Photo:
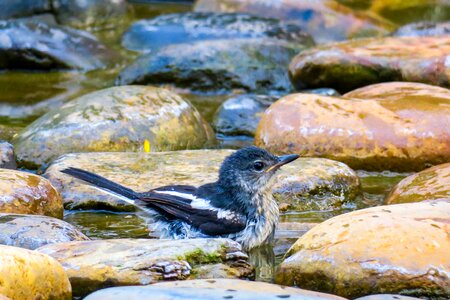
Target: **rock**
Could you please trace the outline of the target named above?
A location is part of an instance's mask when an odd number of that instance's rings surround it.
[[[9,143],[5,141],[0,141],[0,168],[9,169],[16,169],[16,165],[13,146]]]
[[[350,298],[379,293],[401,293],[407,295],[422,297],[439,297],[446,298],[450,295],[449,278],[450,257],[448,251],[450,244],[448,237],[450,233],[450,202],[442,201],[429,201],[427,202],[381,206],[355,211],[332,218],[311,229],[294,244],[277,270],[275,282],[284,285],[295,285],[302,288],[331,293]]]
[[[346,92],[350,90],[371,84],[390,81],[409,81],[426,83],[446,87],[450,87],[450,67],[448,63],[450,50],[450,35],[445,36],[427,37],[392,37],[356,40],[313,48],[302,52],[293,59],[289,67],[289,72],[291,80],[298,89],[325,87],[334,88],[340,92]]]
[[[0,244],[5,245],[26,248],[32,250],[45,245],[50,244],[72,241],[87,240],[89,239],[73,226],[61,220],[44,216],[38,216],[15,214],[6,214],[0,213]]]
[[[19,1],[15,0],[2,0],[2,8],[0,11],[0,19],[5,19],[21,17],[30,16],[39,13],[43,13],[50,10],[50,0],[23,0]]]
[[[36,251],[50,255],[62,264],[71,282],[74,296],[81,297],[101,288],[124,285],[144,285],[164,280],[179,280],[196,278],[200,275],[208,277],[204,269],[201,275],[197,273],[198,268],[208,266],[212,268],[218,264],[228,273],[230,278],[250,277],[254,269],[247,262],[247,256],[241,252],[240,244],[226,239],[195,239],[173,240],[125,239],[104,240],[62,243],[41,247]]]
[[[124,86],[110,88],[87,94],[68,102],[57,110],[51,111],[35,121],[23,130],[12,142],[15,146],[18,163],[23,166],[34,168],[45,165],[64,153],[77,152],[125,151],[140,151],[146,138],[150,143],[152,151],[174,150],[190,148],[199,148],[212,145],[215,141],[213,131],[192,105],[176,94],[164,89],[140,86]]]
[[[58,218],[63,218],[63,204],[60,195],[47,179],[37,175],[16,170],[0,169],[0,213],[7,213],[29,214],[38,215],[45,215]]]
[[[398,183],[391,191],[385,200],[385,204],[392,204],[416,202],[431,200],[446,199],[450,202],[450,163],[445,163],[447,164],[438,165],[407,177]]]
[[[322,43],[344,40],[356,37],[362,37],[382,35],[387,32],[385,28],[391,28],[390,24],[382,20],[374,18],[361,12],[355,13],[354,11],[331,0],[306,1],[288,0],[275,1],[269,0],[198,0],[195,5],[194,10],[202,12],[245,12],[264,17],[276,18],[297,25],[312,36],[317,42]]]
[[[197,280],[175,281],[158,283],[142,287],[123,287],[111,288],[99,291],[88,296],[85,300],[96,300],[105,299],[116,300],[126,298],[130,300],[139,299],[202,299],[276,299],[285,298],[302,300],[345,299],[341,297],[294,288],[285,287],[263,282],[255,282],[233,279],[214,279],[212,280]]]
[[[344,98],[339,98],[302,94],[295,94],[284,97],[272,105],[263,115],[255,136],[255,144],[275,153],[302,153],[307,156],[316,156],[330,158],[344,162],[354,169],[376,170],[415,171],[422,170],[430,165],[447,162],[450,158],[450,133],[447,127],[441,124],[450,124],[450,90],[417,83],[384,83],[359,89],[344,95]]]
[[[90,27],[96,29],[102,29],[113,28],[123,23],[125,19],[125,15],[127,11],[127,5],[125,0],[63,0],[53,0],[52,4],[53,11],[56,16],[58,23],[69,26],[81,28]]]
[[[420,22],[408,24],[397,29],[392,35],[397,37],[408,36],[431,36],[450,35],[450,21],[444,22],[439,23],[433,22]]]
[[[60,69],[77,69],[87,71],[106,67],[106,63],[112,59],[112,54],[105,46],[97,41],[95,37],[86,32],[59,26],[33,20],[13,20],[9,21],[0,21],[0,69],[37,69],[41,70]]]
[[[286,92],[292,89],[287,73],[286,66],[292,58],[301,48],[300,44],[289,43],[276,40],[246,39],[201,41],[190,44],[177,44],[165,47],[153,53],[144,54],[122,71],[116,81],[117,85],[134,84],[167,84],[202,92],[219,92],[237,90],[256,92],[267,92],[271,91]]]
[[[185,13],[162,15],[152,19],[141,20],[131,25],[122,38],[122,45],[129,50],[149,52],[171,44],[188,43],[198,41],[224,39],[249,38],[271,38],[300,43],[310,45],[314,44],[312,37],[305,33],[297,26],[293,24],[284,24],[275,19],[264,18],[253,16],[249,14],[233,13],[193,13]]]
[[[219,166],[225,157],[231,154],[231,150],[200,150],[198,151],[183,151],[145,154],[123,153],[91,153],[69,154],[62,157],[53,163],[44,174],[60,192],[64,200],[66,209],[106,209],[122,211],[132,210],[134,207],[111,195],[87,185],[59,171],[68,167],[76,167],[93,172],[138,191],[144,191],[164,185],[177,184],[187,184],[196,186],[217,180]],[[359,192],[359,180],[354,171],[341,163],[325,159],[309,158],[301,158],[290,164],[283,167],[278,173],[276,182],[273,188],[274,195],[280,203],[287,203],[290,209],[299,210],[322,209],[330,209],[339,207],[345,202],[351,202]]]
[[[376,295],[372,295],[363,297],[361,297],[354,300],[420,300],[421,298],[410,297],[406,296],[390,294],[380,294]]]
[[[7,246],[0,245],[0,294],[13,299],[41,299],[43,300],[52,299],[71,300],[71,287],[68,278],[60,264],[52,258],[46,255],[30,250]]]

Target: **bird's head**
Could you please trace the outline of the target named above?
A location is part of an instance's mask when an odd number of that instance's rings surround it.
[[[219,183],[223,189],[233,189],[237,192],[244,192],[248,194],[254,194],[263,191],[268,187],[268,183],[271,178],[280,167],[298,158],[300,156],[295,154],[282,156],[276,156],[265,150],[257,147],[253,146],[241,149],[226,158],[222,164],[219,173]]]

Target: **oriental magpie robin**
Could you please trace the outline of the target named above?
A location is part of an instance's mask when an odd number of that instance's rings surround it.
[[[141,208],[152,213],[156,218],[164,238],[226,237],[236,240],[247,250],[258,246],[271,240],[279,217],[279,210],[271,191],[270,179],[281,166],[297,159],[299,155],[287,155],[278,157],[265,150],[253,146],[238,150],[225,159],[220,168],[218,181],[197,187],[185,185],[173,185],[160,187],[140,193],[113,182],[105,178],[87,171],[75,168],[68,168],[60,171],[91,184],[103,190],[108,191]]]

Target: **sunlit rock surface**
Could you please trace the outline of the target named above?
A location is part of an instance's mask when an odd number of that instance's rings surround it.
[[[404,81],[419,82],[446,87],[450,87],[450,67],[448,63],[450,55],[450,35],[445,36],[425,37],[393,37],[365,39],[350,41],[317,47],[302,52],[293,59],[289,67],[290,77],[296,89],[324,87],[334,88],[340,92],[347,92],[353,89],[375,83],[391,81]]]
[[[415,202],[430,200],[445,199],[450,202],[450,163],[438,165],[407,177],[398,183],[392,190],[385,200],[385,204],[391,204]]]
[[[434,22],[420,22],[408,24],[397,29],[393,34],[393,36],[399,36],[397,37],[406,36],[433,36],[446,35],[450,35],[450,21],[442,22],[438,23]]]
[[[311,229],[294,244],[279,267],[275,279],[278,284],[295,285],[302,288],[331,293],[351,298],[378,293],[400,293],[413,296],[449,298],[450,294],[450,258],[448,251],[450,244],[448,237],[450,230],[448,224],[450,220],[450,203],[446,201],[431,201],[427,202],[382,206],[355,211],[332,218]]]
[[[286,42],[270,39],[238,39],[228,40],[199,41],[194,43],[169,45],[155,52],[142,55],[135,61],[122,70],[116,81],[117,85],[134,84],[168,84],[198,92],[220,92],[236,90],[255,92],[266,92],[273,91],[284,92],[293,90],[287,74],[287,66],[294,55],[307,46],[297,43]]]
[[[378,19],[361,12],[356,12],[334,1],[328,0],[300,1],[296,0],[283,0],[279,1],[263,0],[200,0],[195,3],[194,11],[206,12],[245,12],[260,16],[280,19],[292,23],[299,25],[303,30],[312,35],[317,42],[321,43],[344,40],[350,38],[382,35],[388,32],[386,29],[392,27],[388,22]]]
[[[254,16],[250,14],[236,13],[181,13],[175,14],[162,15],[152,19],[141,20],[132,24],[128,30],[124,33],[122,40],[122,45],[129,50],[149,52],[168,45],[206,40],[248,38],[270,38],[310,45],[313,44],[312,37],[308,34],[304,33],[301,28],[293,24],[284,24],[275,19],[265,18]]]
[[[419,298],[406,296],[394,294],[378,294],[374,295],[366,296],[355,299],[356,300],[418,300],[423,298]]]
[[[55,299],[68,300],[72,299],[71,286],[67,276],[62,267],[56,260],[46,255],[33,251],[16,247],[6,246],[0,245],[0,294],[13,299],[37,299],[48,300]]]
[[[9,21],[0,21],[0,69],[36,69],[40,70],[61,69],[74,69],[87,71],[106,67],[113,57],[111,52],[93,36],[86,32],[59,26],[33,20],[11,20]]]
[[[0,169],[0,213],[11,213],[26,214],[45,215],[57,218],[62,218],[63,214],[63,204],[60,195],[47,179],[37,175],[16,170]]]
[[[149,140],[152,151],[172,150],[207,147],[213,145],[215,141],[214,133],[210,127],[191,104],[176,94],[164,89],[140,86],[124,86],[105,89],[82,96],[67,103],[57,110],[51,111],[32,123],[13,140],[19,164],[31,167],[39,167],[47,164],[64,153],[79,152],[124,151],[142,151],[144,140]]]
[[[272,105],[263,115],[255,137],[255,144],[276,153],[303,153],[307,156],[321,156],[341,161],[356,169],[374,170],[419,171],[432,164],[440,164],[450,160],[450,132],[445,124],[450,124],[450,90],[417,83],[399,83],[388,83],[368,86],[351,92],[339,98],[302,94],[293,94],[282,98]]]
[[[225,157],[234,152],[230,150],[199,150],[197,151],[182,151],[146,154],[124,153],[93,153],[69,154],[62,157],[53,163],[44,174],[62,194],[66,209],[94,209],[131,210],[135,208],[111,195],[94,188],[60,172],[63,168],[76,167],[93,172],[138,191],[144,191],[164,185],[179,184],[193,185],[197,186],[217,180],[219,167]],[[359,192],[359,180],[354,171],[344,164],[331,160],[315,158],[301,158],[284,167],[277,173],[273,190],[274,195],[280,204],[284,204],[288,209],[306,210],[310,209],[325,210],[336,208],[347,202],[352,202]]]
[[[125,285],[144,285],[164,280],[206,278],[220,278],[226,274],[225,278],[244,278],[252,276],[253,268],[248,264],[246,255],[241,252],[240,244],[226,239],[195,239],[173,240],[125,239],[105,240],[63,243],[40,247],[37,251],[50,255],[62,264],[69,278],[75,296],[83,296],[101,288]]]
[[[285,298],[303,300],[324,300],[328,299],[343,300],[344,298],[327,294],[292,288],[277,285],[263,282],[256,282],[232,279],[212,279],[210,280],[195,280],[177,281],[157,283],[143,287],[124,287],[112,288],[99,291],[88,296],[85,300],[98,300],[103,299],[118,300],[124,297],[130,300],[148,298],[168,297],[171,299],[199,299],[258,299],[281,299]]]

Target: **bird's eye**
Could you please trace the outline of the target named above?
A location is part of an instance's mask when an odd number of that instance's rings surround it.
[[[265,166],[263,162],[261,161],[255,161],[253,167],[254,165],[254,169],[258,171],[262,171],[263,170]]]

